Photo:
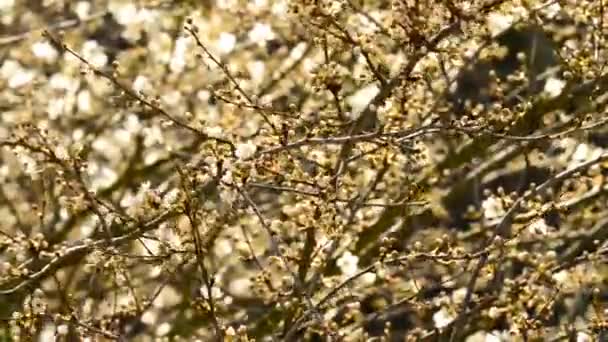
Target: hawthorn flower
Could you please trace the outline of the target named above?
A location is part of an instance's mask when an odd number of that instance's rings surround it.
[[[36,57],[41,59],[47,62],[52,62],[58,57],[58,53],[56,49],[47,41],[40,41],[33,44],[31,48],[32,52]]]
[[[69,327],[65,324],[64,324],[57,326],[57,334],[63,336],[67,335],[69,331]]]
[[[171,330],[172,328],[171,324],[167,322],[164,322],[159,325],[158,326],[155,332],[156,336],[164,336],[168,334]]]
[[[236,157],[241,160],[247,160],[251,158],[255,155],[255,153],[257,150],[257,146],[251,142],[246,142],[248,143],[242,143],[237,145],[236,150]]]
[[[365,87],[358,90],[358,91],[348,98],[348,102],[351,106],[353,115],[358,115],[368,104],[377,94],[379,91],[378,85],[372,84]]]
[[[222,138],[222,137],[224,134],[224,130],[222,127],[218,126],[214,126],[212,127],[205,127],[205,133],[209,136],[213,138]]]
[[[544,87],[544,91],[550,98],[554,98],[560,95],[566,83],[565,81],[557,78],[551,77],[546,82]]]
[[[439,310],[433,314],[432,318],[434,322],[435,326],[435,327],[440,329],[445,327],[449,325],[455,318],[453,314],[449,313],[447,309],[444,307]]]
[[[222,290],[218,287],[216,286],[212,286],[210,292],[213,299],[217,299],[221,298],[223,294]],[[203,297],[207,297],[209,293],[208,288],[208,287],[204,285],[198,289],[200,293]]]
[[[491,196],[486,199],[481,204],[484,216],[487,219],[492,219],[500,217],[505,214],[505,210],[503,201],[499,197],[495,196]]]
[[[275,38],[275,34],[272,29],[270,25],[263,23],[256,23],[252,29],[249,33],[249,41],[256,43],[262,47],[265,41],[271,40]]]
[[[551,228],[547,225],[544,219],[538,219],[531,223],[529,227],[528,226],[529,230],[532,234],[541,235],[545,235],[549,232]]]
[[[186,57],[188,52],[189,52],[191,40],[187,37],[181,37],[176,40],[175,44],[175,48],[169,64],[170,71],[177,73],[181,73],[184,69],[186,65]]]
[[[89,40],[83,43],[82,50],[82,56],[87,60],[94,66],[100,68],[106,66],[108,62],[108,58],[104,51],[103,52],[103,47],[99,45],[97,41],[93,40]]]
[[[345,251],[339,259],[337,259],[336,264],[340,269],[343,275],[347,277],[353,276],[358,270],[358,264],[359,258],[355,255],[354,255],[349,251]]]
[[[142,75],[138,75],[133,82],[132,86],[134,91],[138,92],[149,93],[153,90],[153,86],[152,85],[147,77]]]
[[[233,33],[221,32],[218,39],[216,45],[218,52],[223,55],[230,53],[235,48],[236,44],[236,37]]]
[[[80,1],[76,3],[74,7],[74,11],[77,15],[80,20],[84,19],[88,16],[90,15],[91,4],[89,2],[85,1]]]
[[[83,113],[90,113],[93,111],[92,104],[91,94],[89,90],[85,89],[79,92],[76,98],[76,102],[78,110]]]
[[[0,68],[0,77],[6,79],[8,83],[8,88],[19,88],[28,84],[33,80],[36,75],[34,69],[27,69],[22,67],[21,64],[16,61],[12,60],[6,60]]]
[[[508,29],[512,25],[514,21],[514,17],[511,15],[493,12],[487,16],[487,21],[488,27],[492,35],[492,36],[496,36]]]
[[[0,10],[7,10],[14,6],[15,2],[15,0],[0,0]]]
[[[603,149],[595,147],[589,144],[581,143],[576,148],[572,156],[572,164],[575,165],[589,160],[597,157],[603,153]]]

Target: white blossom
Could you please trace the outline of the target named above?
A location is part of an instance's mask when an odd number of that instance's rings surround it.
[[[223,130],[222,127],[218,126],[215,126],[211,127],[205,127],[205,133],[209,136],[213,138],[222,138],[223,134]]]
[[[29,83],[33,80],[35,76],[35,72],[30,69],[26,69],[21,66],[21,64],[13,60],[6,60],[0,69],[0,76],[8,81],[8,88],[19,88]]]
[[[91,95],[89,90],[85,89],[81,90],[83,91],[78,92],[77,99],[77,106],[79,111],[83,113],[91,113],[92,111]]]
[[[235,48],[236,44],[236,37],[233,33],[221,32],[216,43],[216,45],[217,49],[220,54],[227,54],[229,53]]]
[[[236,150],[236,157],[241,160],[245,160],[249,159],[254,156],[255,153],[257,149],[257,146],[251,142],[246,142],[248,143],[242,143],[237,145]]]
[[[31,48],[33,55],[48,62],[52,62],[58,57],[58,53],[52,45],[47,41],[40,41],[33,44]]]
[[[544,92],[551,98],[554,98],[560,95],[566,83],[565,81],[558,78],[550,77],[545,84],[544,88]]]
[[[184,36],[178,38],[175,42],[175,48],[169,64],[169,67],[172,72],[181,73],[184,69],[186,65],[186,55],[188,51],[189,47],[189,43],[190,41],[188,37],[182,37]]]
[[[247,68],[251,76],[252,80],[256,85],[261,83],[264,80],[266,64],[264,62],[260,61],[252,61],[248,63],[247,64]]]
[[[359,258],[355,255],[354,255],[349,251],[345,251],[341,257],[337,259],[336,264],[340,269],[343,275],[347,277],[353,276],[358,270],[358,264]]]
[[[252,29],[249,33],[249,37],[250,41],[256,43],[261,46],[265,41],[273,39],[275,36],[275,34],[270,26],[271,25],[260,23],[256,23]]]
[[[441,309],[434,313],[432,317],[433,320],[436,328],[443,328],[449,325],[454,319],[454,315],[450,314],[446,308],[441,308]]]
[[[15,0],[0,0],[0,10],[7,10],[14,6],[15,2]]]
[[[64,324],[57,326],[57,334],[63,336],[67,335],[69,331],[69,327],[65,324]]]
[[[488,15],[487,20],[487,24],[489,29],[492,36],[496,36],[508,29],[512,25],[514,21],[514,17],[511,15],[493,12]]]
[[[573,164],[576,164],[584,162],[597,157],[603,153],[602,148],[596,148],[590,145],[585,143],[580,143],[576,148],[572,156],[572,160]]]
[[[486,219],[492,219],[500,217],[505,214],[505,210],[503,202],[501,199],[495,196],[491,196],[486,199],[481,203],[483,213]]]
[[[578,332],[576,336],[576,342],[590,342],[594,340],[590,335],[584,332]]]
[[[78,17],[81,20],[85,18],[90,15],[91,4],[87,1],[80,1],[74,6],[74,10]]]
[[[149,93],[153,89],[151,84],[149,80],[146,76],[140,75],[138,75],[133,82],[132,86],[134,91],[139,92]]]
[[[108,62],[108,58],[103,49],[95,40],[89,40],[85,41],[82,47],[82,56],[94,66],[99,68],[105,66]]]
[[[544,219],[538,219],[529,225],[529,231],[533,234],[541,235],[545,235],[549,232],[550,228],[546,223]]]
[[[352,109],[352,115],[358,115],[369,103],[377,94],[379,91],[378,85],[372,84],[363,88],[362,88],[357,91],[346,100],[351,105]]]
[[[158,325],[157,330],[156,328],[155,334],[158,336],[164,336],[168,334],[171,330],[171,324],[167,322],[163,322],[162,324]]]

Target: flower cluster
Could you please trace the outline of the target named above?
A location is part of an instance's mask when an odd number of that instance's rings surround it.
[[[25,2],[0,0],[0,302],[0,335],[11,341],[47,340],[118,341],[363,341],[452,341],[605,340],[608,327],[606,265],[608,220],[607,77],[608,45],[605,24],[608,14],[601,1],[548,0],[454,1],[257,0],[253,1],[61,1]]]

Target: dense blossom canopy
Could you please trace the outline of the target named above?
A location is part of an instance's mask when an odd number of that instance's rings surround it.
[[[606,107],[608,100],[608,12],[600,0],[204,0],[200,1],[122,0],[38,1],[0,0],[0,340],[12,341],[504,341],[608,340],[606,319],[608,234],[608,139]]]

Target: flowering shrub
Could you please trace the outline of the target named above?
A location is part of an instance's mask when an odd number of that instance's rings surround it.
[[[0,1],[0,313],[3,341],[80,341],[276,341],[475,341],[606,340],[608,210],[606,204],[608,165],[606,104],[608,97],[606,14],[602,1],[549,0],[393,1],[326,0],[186,1]]]

